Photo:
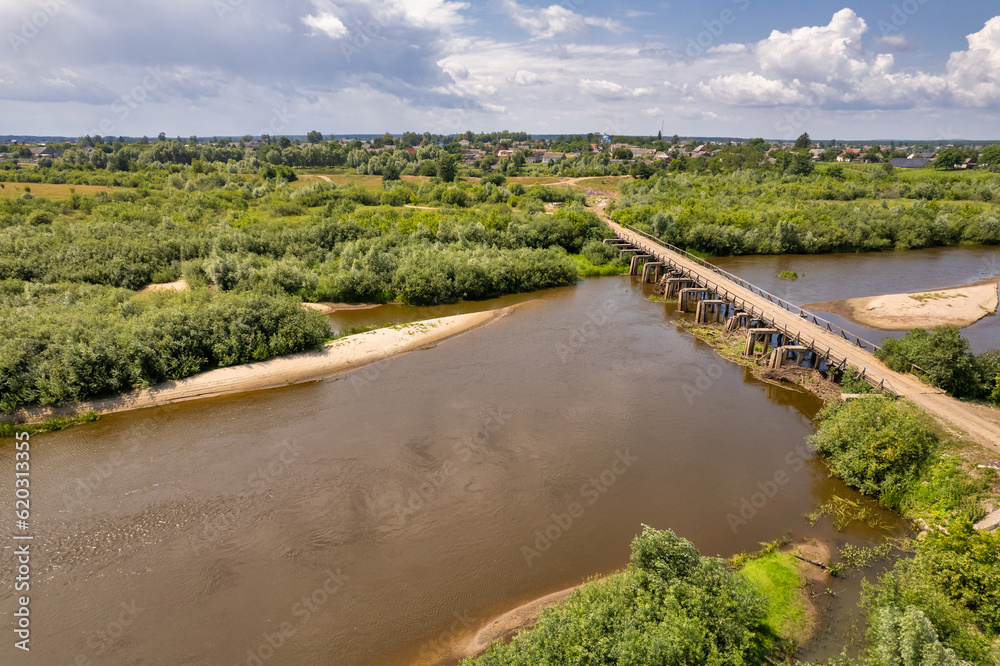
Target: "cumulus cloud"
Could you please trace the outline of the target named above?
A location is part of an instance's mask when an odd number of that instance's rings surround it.
[[[787,32],[773,31],[768,38],[748,47],[746,51],[751,57],[750,71],[719,75],[698,86],[707,99],[733,105],[766,106],[804,105],[818,107],[867,109],[878,108],[904,108],[944,99],[949,85],[943,77],[924,73],[897,73],[893,54],[872,52],[864,46],[862,39],[869,26],[852,9],[843,9],[834,14],[828,25],[796,28]],[[720,55],[739,54],[739,49],[727,47]]]
[[[584,91],[591,94],[596,97],[612,100],[619,100],[640,97],[648,95],[654,92],[649,88],[630,88],[624,85],[605,80],[580,79],[579,83],[579,87]]]
[[[955,100],[960,104],[979,107],[990,106],[1000,103],[1000,16],[989,20],[981,31],[967,36],[969,50],[952,53],[947,65],[949,83]]]
[[[537,74],[527,70],[519,70],[516,74],[513,80],[514,84],[518,86],[526,87],[543,84],[543,79]]]
[[[313,29],[312,34],[322,33],[333,39],[338,39],[347,35],[348,33],[347,29],[341,21],[335,16],[327,12],[322,12],[316,15],[308,15],[302,18],[302,22]]]
[[[554,4],[544,8],[535,9],[520,4],[515,0],[502,0],[499,6],[501,11],[509,16],[518,26],[527,31],[535,38],[550,38],[563,34],[585,34],[589,27],[603,28],[616,33],[624,32],[625,28],[621,23],[612,19],[581,15],[562,6]]]
[[[908,37],[901,33],[896,33],[883,36],[876,39],[875,44],[877,48],[887,50],[898,52],[911,52],[917,50],[917,45]]]

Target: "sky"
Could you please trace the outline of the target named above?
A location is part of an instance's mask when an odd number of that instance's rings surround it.
[[[535,134],[601,132],[640,135],[754,137],[793,139],[805,132],[821,140],[904,139],[1000,139],[1000,4],[993,0],[765,0],[633,1],[425,0],[0,0],[0,134],[170,136],[300,135],[312,130],[345,137],[355,133],[526,131]]]

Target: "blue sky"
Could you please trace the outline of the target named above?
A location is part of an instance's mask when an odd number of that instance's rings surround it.
[[[626,134],[665,134],[794,138],[804,131],[820,139],[1000,139],[1000,6],[993,0],[796,1],[784,0],[623,1],[565,0],[558,4],[528,0],[285,0],[0,0],[0,134],[214,135],[382,132],[523,130],[538,134],[598,131]]]

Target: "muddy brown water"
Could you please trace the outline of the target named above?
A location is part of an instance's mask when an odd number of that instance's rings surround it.
[[[764,256],[717,258],[710,260],[715,264],[797,305],[834,300],[941,289],[971,284],[984,279],[1000,277],[1000,247],[986,246],[963,246],[950,248],[853,254]],[[961,331],[969,340],[972,351],[979,353],[1000,347],[1000,316],[991,315]],[[886,337],[901,337],[905,332],[874,331],[834,314],[820,313],[827,319],[875,343]],[[796,271],[800,278],[794,281],[781,280],[778,276],[784,270]]]
[[[15,652],[10,631],[0,646],[0,663],[63,664],[407,664],[437,658],[439,647],[514,606],[627,565],[630,542],[645,524],[678,532],[708,554],[728,556],[781,536],[858,543],[906,532],[899,518],[883,512],[884,530],[854,525],[839,533],[824,519],[811,528],[802,515],[835,495],[866,501],[834,479],[803,445],[820,402],[811,395],[762,383],[677,327],[675,314],[646,298],[633,279],[625,277],[594,280],[541,293],[506,319],[435,346],[324,382],[108,416],[93,424],[32,438],[31,653]],[[12,540],[4,538],[0,618],[10,628],[14,609]],[[0,482],[13,489],[14,441],[0,440]],[[360,325],[380,310],[339,313],[333,326]],[[12,515],[12,491],[0,493],[0,514]],[[525,297],[513,297],[471,307],[508,305]],[[843,643],[840,634],[826,638],[834,653]]]

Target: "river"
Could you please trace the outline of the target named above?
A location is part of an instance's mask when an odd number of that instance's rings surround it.
[[[839,482],[803,446],[820,403],[811,395],[758,382],[742,367],[722,361],[709,346],[678,330],[672,309],[648,301],[633,278],[585,279],[575,287],[437,310],[429,316],[531,300],[507,318],[439,345],[323,382],[108,416],[93,424],[32,438],[32,651],[19,664],[409,664],[424,657],[433,664],[438,646],[519,604],[627,565],[630,542],[644,524],[676,530],[707,554],[727,556],[779,537],[814,538],[831,544],[860,543],[906,532],[898,517],[883,512],[884,530],[855,525],[839,533],[825,519],[810,527],[802,515],[835,495],[866,501]],[[382,323],[413,312],[387,308],[335,314],[335,326]],[[4,565],[0,614],[8,627],[14,607],[11,565]],[[13,439],[0,441],[0,479],[13,479]],[[750,280],[775,272],[769,257],[741,265]],[[825,258],[791,264],[806,276],[792,288],[807,287]],[[811,300],[857,295],[816,288]],[[11,663],[11,636],[0,647],[0,663]],[[10,515],[11,493],[3,494],[0,510]],[[4,562],[13,562],[11,543],[4,541]],[[840,635],[825,640],[836,653]]]

